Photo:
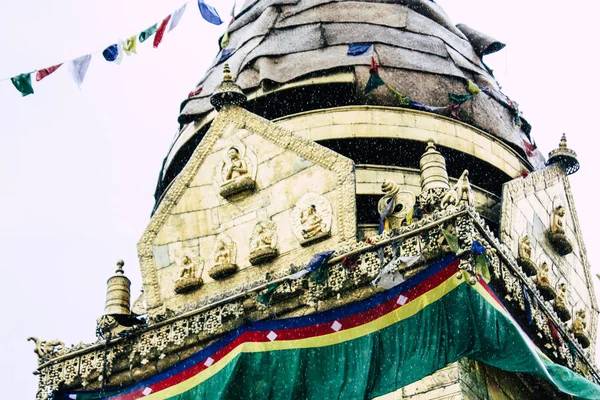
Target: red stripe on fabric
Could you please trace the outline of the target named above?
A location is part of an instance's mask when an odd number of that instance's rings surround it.
[[[337,320],[341,325],[340,331],[350,329],[367,323],[377,319],[402,306],[397,303],[398,295],[379,305],[355,315]],[[435,275],[431,277],[412,288],[400,294],[407,298],[405,305],[444,282],[458,271],[459,260],[455,260]],[[287,340],[298,340],[335,333],[332,327],[333,321],[301,327],[273,331],[277,334],[276,341]],[[249,342],[269,342],[270,340],[267,336],[271,331],[247,331],[209,357],[213,359],[212,365],[219,361],[241,344]],[[204,365],[206,360],[202,360],[189,368],[150,386],[152,393],[158,392],[167,388],[178,384],[196,375],[209,367]],[[133,392],[113,397],[114,400],[133,400],[144,397],[142,393],[143,389]]]
[[[486,291],[487,293],[491,295],[493,299],[495,299],[498,304],[504,309],[506,310],[506,308],[499,298],[497,296],[492,290],[486,282],[480,276],[479,281],[479,282]]]

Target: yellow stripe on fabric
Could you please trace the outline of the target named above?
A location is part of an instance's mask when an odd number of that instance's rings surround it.
[[[439,300],[465,282],[464,279],[458,279],[452,274],[446,281],[403,306],[369,323],[326,335],[296,340],[265,342],[246,342],[237,347],[209,368],[186,380],[169,388],[151,394],[145,399],[162,399],[172,397],[194,388],[218,373],[237,357],[240,353],[250,353],[294,349],[323,347],[337,344],[352,340],[376,332],[415,315],[429,305]]]

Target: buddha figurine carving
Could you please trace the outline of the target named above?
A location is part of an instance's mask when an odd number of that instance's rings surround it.
[[[183,253],[177,261],[177,264],[179,268],[174,284],[174,289],[177,294],[192,291],[202,286],[203,282],[202,278],[198,276],[198,262],[192,254],[188,251],[184,251]]]
[[[250,251],[249,260],[251,264],[256,265],[268,261],[277,256],[278,252],[277,247],[277,236],[275,223],[271,221],[265,220],[257,223],[254,229],[250,242]]]
[[[235,245],[227,235],[220,234],[216,241],[213,252],[213,258],[214,264],[208,273],[210,277],[216,280],[222,279],[232,275],[238,270],[238,268],[234,261],[235,257]]]
[[[230,147],[227,151],[227,158],[221,170],[223,182],[220,189],[220,195],[226,198],[238,193],[248,190],[252,190],[254,187],[254,179],[249,175],[250,169],[248,160],[240,154],[240,150],[235,147]]]
[[[322,234],[325,228],[323,224],[323,220],[319,215],[314,204],[302,210],[300,219],[303,227],[302,234],[305,239],[309,239],[317,235]]]
[[[567,286],[565,283],[561,283],[558,287],[558,289],[554,305],[554,308],[559,318],[564,322],[568,321],[571,317],[571,313],[570,313],[568,304],[566,296]]]
[[[537,272],[537,276],[536,283],[540,292],[540,293],[545,300],[553,300],[556,296],[555,291],[550,282],[549,275],[549,267],[547,262],[543,262],[539,267]]]
[[[290,222],[293,232],[303,247],[320,240],[327,239],[330,235],[332,216],[332,209],[330,204],[325,197],[317,193],[309,192],[302,196],[298,201],[290,214]]]
[[[529,276],[534,276],[537,272],[537,268],[536,264],[532,261],[532,249],[531,240],[529,236],[525,236],[519,241],[518,252],[518,256],[517,260],[518,264],[521,268],[524,273]]]
[[[581,309],[576,311],[575,317],[571,327],[571,331],[579,343],[585,348],[589,347],[590,341],[586,333],[587,325],[586,318],[586,314],[585,310]]]
[[[552,211],[550,228],[547,233],[548,240],[552,245],[556,252],[563,256],[571,253],[573,249],[572,245],[566,235],[564,220],[566,209],[562,205],[558,205]]]

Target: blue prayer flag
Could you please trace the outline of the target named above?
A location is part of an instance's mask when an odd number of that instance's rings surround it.
[[[486,251],[485,247],[478,241],[473,241],[472,246],[472,250],[473,254],[478,255],[485,255]]]
[[[349,56],[372,56],[373,54],[373,44],[371,43],[350,43],[349,46],[347,54]]]
[[[306,268],[309,272],[312,272],[322,265],[330,259],[334,252],[335,251],[326,251],[324,252],[318,253],[313,256],[309,262]]]
[[[222,21],[218,13],[214,7],[207,4],[202,0],[198,0],[198,6],[201,14],[204,19],[208,22],[217,25],[221,25]]]
[[[103,57],[107,60],[106,61],[112,62],[116,60],[118,56],[119,52],[117,44],[113,44],[105,49],[102,53]]]
[[[224,49],[221,51],[221,55],[219,59],[218,63],[220,63],[228,59],[233,53],[233,49]]]

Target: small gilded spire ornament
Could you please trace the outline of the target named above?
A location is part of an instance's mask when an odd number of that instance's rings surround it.
[[[218,111],[226,104],[231,104],[243,107],[247,100],[247,98],[240,87],[233,81],[230,68],[228,63],[225,63],[223,70],[223,81],[218,85],[210,99],[210,101],[214,108]]]
[[[580,167],[580,165],[577,159],[577,154],[572,150],[568,148],[566,134],[563,133],[560,143],[558,148],[554,150],[549,153],[549,158],[546,165],[558,164],[568,176],[578,171]]]
[[[117,263],[117,268],[114,275],[107,280],[107,291],[105,309],[105,315],[130,315],[130,287],[131,283],[129,279],[125,276],[123,268],[125,262],[120,259]]]

